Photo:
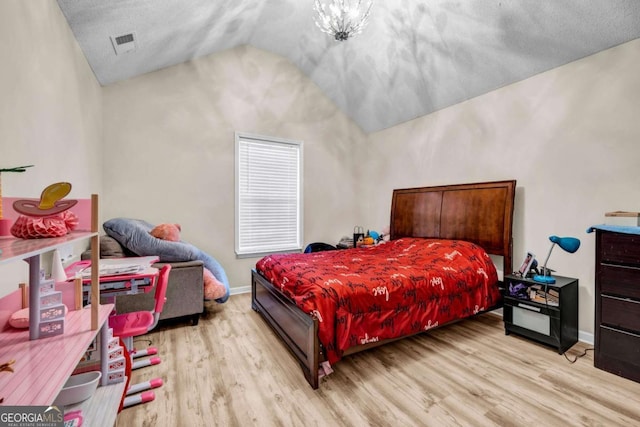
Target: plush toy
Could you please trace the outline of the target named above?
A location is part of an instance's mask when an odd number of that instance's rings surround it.
[[[204,293],[204,300],[213,300],[221,298],[226,294],[226,286],[218,280],[216,278],[211,271],[206,268],[203,269]],[[164,240],[175,242],[179,242],[181,229],[180,224],[174,224],[164,223],[158,225],[151,230],[150,234],[155,237]]]
[[[173,224],[163,223],[165,224],[160,224],[151,230],[150,234],[155,237],[164,240],[171,241],[175,242],[180,241],[180,237],[181,227],[179,224]]]
[[[223,283],[216,279],[212,272],[206,268],[203,269],[204,285],[204,300],[215,300],[221,298],[226,295],[226,289]]]

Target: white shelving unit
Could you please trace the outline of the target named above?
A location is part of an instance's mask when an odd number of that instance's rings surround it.
[[[51,405],[89,346],[102,330],[113,308],[113,304],[99,305],[99,291],[98,268],[93,268],[91,307],[70,311],[66,314],[63,334],[45,338],[39,338],[33,333],[32,328],[21,330],[14,329],[6,325],[0,325],[0,364],[15,360],[12,366],[14,372],[0,372],[0,396],[3,400],[2,405],[46,406]],[[29,262],[29,308],[35,307],[34,298],[38,298],[37,290],[40,277],[40,255],[72,243],[90,240],[92,251],[92,265],[97,266],[99,262],[98,249],[98,205],[97,195],[92,195],[92,232],[73,232],[63,237],[42,239],[24,239],[4,238],[0,239],[0,265],[23,260]],[[102,385],[90,400],[82,404],[86,425],[104,425],[104,414],[108,413],[115,419],[125,383],[119,383],[114,385]],[[21,307],[5,306],[9,298],[2,298],[0,302],[0,310],[15,310]],[[92,407],[99,407],[100,411],[91,410]],[[31,323],[35,314],[30,313]]]

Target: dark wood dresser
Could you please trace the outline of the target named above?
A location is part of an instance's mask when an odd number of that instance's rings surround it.
[[[640,383],[640,235],[596,230],[596,282],[595,347],[594,364],[598,368]]]

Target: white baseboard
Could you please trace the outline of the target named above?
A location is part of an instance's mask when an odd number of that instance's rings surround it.
[[[590,345],[594,345],[594,337],[593,333],[586,332],[582,331],[578,331],[578,341],[586,343]]]
[[[242,286],[240,287],[231,287],[230,290],[230,295],[236,295],[240,294],[249,293],[251,292],[251,286]]]

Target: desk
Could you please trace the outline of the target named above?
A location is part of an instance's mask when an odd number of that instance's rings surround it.
[[[129,295],[150,292],[154,285],[158,274],[158,269],[150,266],[160,259],[156,256],[148,256],[146,257],[134,257],[107,259],[100,259],[100,269],[99,284],[101,296],[112,302],[116,296],[123,295]],[[90,277],[91,260],[82,260],[74,263],[68,266],[65,270],[68,280],[72,280],[78,275],[82,277],[83,289],[83,298],[86,302],[90,301],[91,296]],[[138,271],[119,274],[113,273],[119,270],[123,271],[127,271],[129,267],[134,267]]]

